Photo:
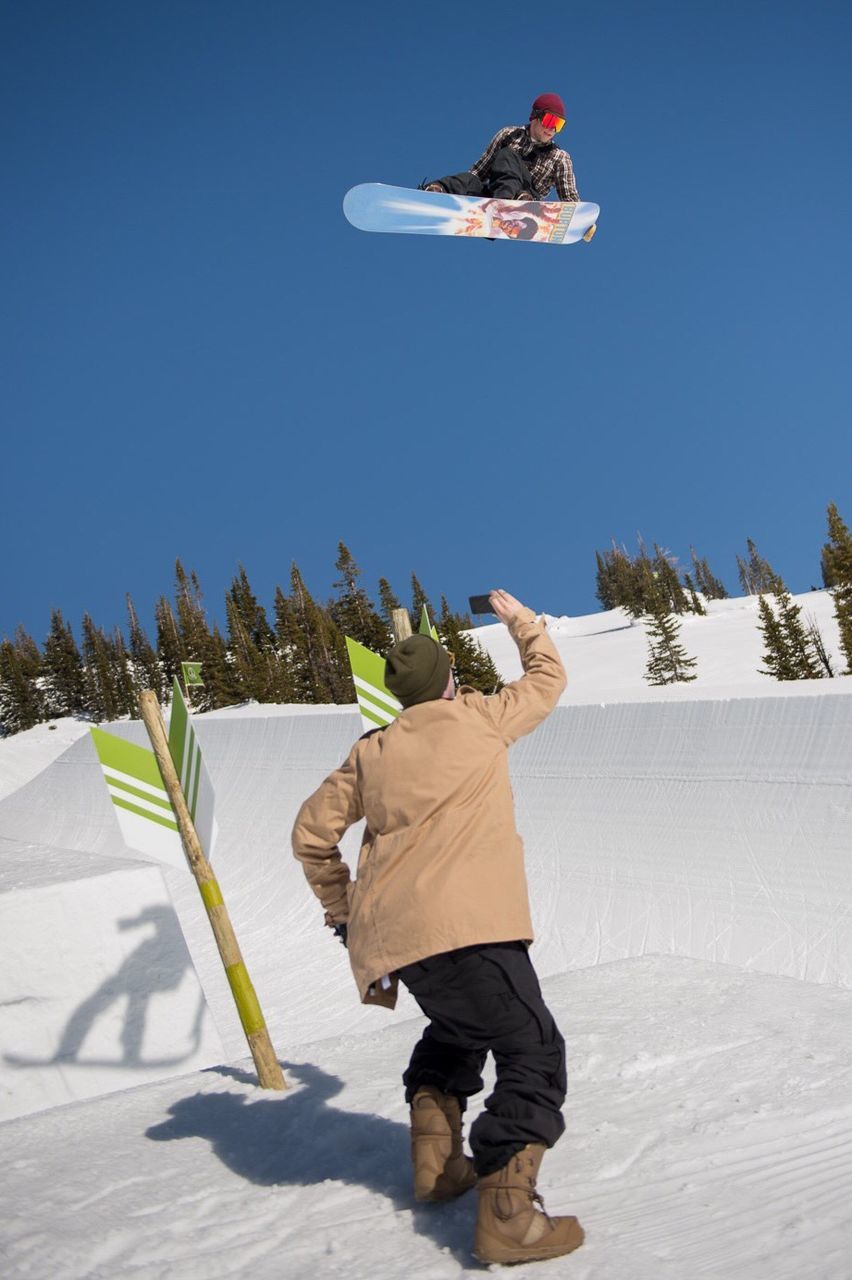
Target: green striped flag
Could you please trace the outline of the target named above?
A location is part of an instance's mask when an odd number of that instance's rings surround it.
[[[153,751],[97,728],[92,728],[91,732],[122,834],[126,845],[172,865],[184,866],[185,860],[176,820],[167,795]]]
[[[171,756],[180,781],[182,790],[202,846],[208,858],[212,858],[217,829],[214,816],[214,804],[213,789],[179,683],[175,677],[173,681],[173,694],[169,732],[169,747]]]
[[[363,726],[366,731],[392,722],[402,710],[401,704],[390,692],[384,684],[384,658],[347,636],[346,643]]]
[[[420,623],[418,628],[419,634],[430,635],[437,643],[441,643],[435,626],[430,623],[428,612],[424,603],[422,609]]]
[[[92,728],[91,732],[125,844],[170,865],[186,866],[176,820],[153,751],[100,729]],[[169,738],[169,749],[203,849],[208,858],[212,858],[217,832],[212,787],[179,685],[175,678]]]

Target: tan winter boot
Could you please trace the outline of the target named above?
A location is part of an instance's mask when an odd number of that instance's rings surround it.
[[[548,1259],[569,1253],[584,1243],[584,1231],[575,1217],[550,1217],[536,1208],[536,1202],[543,1208],[543,1203],[536,1191],[536,1178],[546,1147],[541,1144],[530,1144],[517,1153],[503,1168],[478,1180],[479,1198],[474,1254],[481,1262],[506,1264]]]
[[[472,1160],[463,1154],[461,1111],[456,1097],[445,1094],[433,1086],[424,1086],[417,1091],[411,1103],[411,1147],[414,1170],[414,1187],[416,1200],[434,1202],[452,1199],[462,1194],[474,1186],[476,1181]]]

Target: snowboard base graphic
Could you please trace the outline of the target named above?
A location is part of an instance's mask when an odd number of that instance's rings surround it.
[[[351,224],[361,230],[428,235],[451,235],[495,239],[524,240],[537,243],[568,244],[592,237],[600,210],[599,205],[587,202],[526,201],[460,196],[371,183],[356,186],[348,191],[343,202],[344,214]]]

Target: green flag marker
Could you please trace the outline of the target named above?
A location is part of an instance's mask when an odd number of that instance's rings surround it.
[[[391,723],[399,714],[402,709],[401,703],[390,693],[384,682],[385,659],[347,636],[346,643],[362,721],[366,730]]]
[[[198,802],[198,793],[201,774],[201,754],[179,683],[175,677],[173,684],[173,697],[169,731],[169,748],[191,816],[195,822]],[[182,664],[186,667],[201,664]]]
[[[202,662],[184,662],[181,664],[184,687],[199,686],[203,687],[203,681],[201,677]]]
[[[176,819],[166,792],[153,751],[97,728],[91,728],[91,734],[125,844],[158,860],[176,866],[185,866],[185,860]]]
[[[420,623],[418,628],[419,634],[430,635],[437,643],[441,643],[436,629],[430,622],[427,609],[423,604],[422,609]]]
[[[91,732],[125,844],[160,860],[180,867],[186,864],[177,824],[153,751],[97,728],[92,728]],[[169,736],[169,750],[181,783],[182,790],[206,855],[212,857],[217,835],[213,790],[179,684],[175,678]]]

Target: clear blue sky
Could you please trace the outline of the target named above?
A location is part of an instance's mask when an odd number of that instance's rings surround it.
[[[265,604],[295,559],[316,596],[330,594],[338,540],[348,543],[372,592],[381,574],[407,599],[410,573],[461,608],[467,595],[501,584],[542,610],[576,613],[594,611],[594,549],[641,534],[686,558],[690,542],[735,591],[735,556],[750,535],[794,591],[818,582],[825,507],[832,499],[852,522],[850,415],[851,6],[843,3],[613,3],[577,5],[398,3],[295,5],[278,0],[7,3],[0,8],[1,214],[0,379],[3,449],[0,636],[21,623],[42,641],[55,605],[78,627],[84,608],[105,628],[123,622],[127,590],[148,624],[155,597],[172,591],[174,558],[197,570],[213,615],[240,561]],[[531,98],[548,89],[563,95],[570,119],[559,140],[572,154],[581,195],[603,206],[596,241],[567,248],[361,234],[341,216],[347,187],[371,179],[406,185],[471,165],[497,127],[526,120]]]

